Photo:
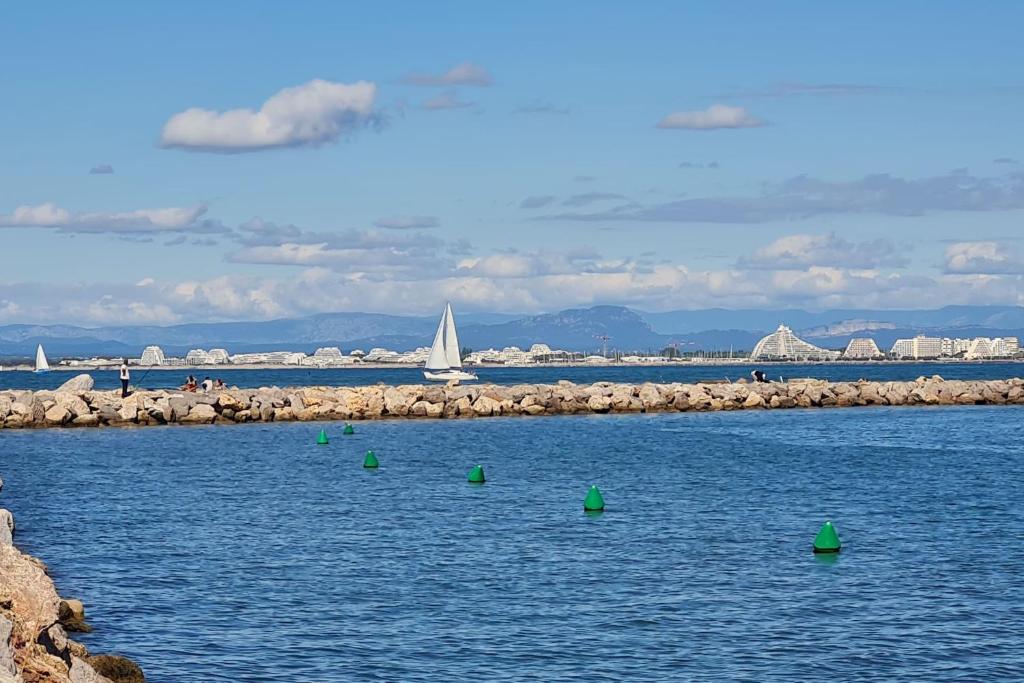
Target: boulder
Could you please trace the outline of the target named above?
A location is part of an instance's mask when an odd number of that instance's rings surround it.
[[[78,656],[72,656],[69,672],[69,679],[70,683],[114,683],[111,679],[101,675],[87,662]]]
[[[4,509],[0,509],[0,546],[10,546],[13,542],[13,536],[15,529],[15,525],[13,515],[9,510]]]
[[[48,425],[62,425],[71,419],[71,414],[67,409],[62,406],[56,404],[45,411],[45,420]]]
[[[83,632],[87,633],[92,631],[92,627],[85,622],[85,612],[83,603],[78,600],[71,599],[69,600],[61,600],[58,609],[58,618],[61,625],[69,632]]]
[[[592,395],[586,400],[586,405],[593,413],[606,413],[610,411],[611,407],[611,400],[610,396],[596,395]]]
[[[179,418],[179,422],[185,424],[196,424],[211,423],[217,415],[216,411],[212,405],[204,404],[197,404],[190,409],[187,415]]]
[[[62,392],[79,393],[92,391],[94,386],[94,379],[88,374],[80,374],[64,382],[57,390],[57,392]]]
[[[17,670],[12,642],[13,625],[11,621],[5,617],[0,616],[0,683],[18,683],[22,680],[17,675]]]
[[[115,683],[145,683],[145,677],[141,668],[134,661],[122,656],[105,654],[90,656],[85,660],[98,674]]]

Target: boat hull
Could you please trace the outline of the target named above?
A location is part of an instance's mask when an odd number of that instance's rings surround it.
[[[467,381],[472,381],[478,379],[477,375],[463,371],[453,370],[443,370],[434,372],[428,371],[424,371],[424,377],[429,381],[447,382],[452,380]]]

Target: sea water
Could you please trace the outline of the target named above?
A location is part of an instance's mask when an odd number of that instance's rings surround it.
[[[7,482],[0,501],[17,515],[19,546],[46,561],[62,594],[83,599],[95,632],[81,637],[94,651],[121,652],[142,664],[149,681],[719,681],[723,680],[962,681],[1024,680],[1024,457],[1021,446],[1023,409],[1014,406],[781,411],[357,423],[355,436],[343,436],[338,423],[0,432],[0,473]],[[832,519],[844,543],[839,556],[814,556],[810,544],[823,521]],[[608,509],[587,515],[581,505],[591,483],[601,487]],[[487,484],[470,485],[465,476],[476,463],[485,465]],[[377,472],[360,467],[369,448],[381,459]],[[326,447],[314,443],[322,425],[332,438]]]
[[[715,382],[751,380],[751,370],[762,369],[772,381],[811,377],[836,381],[855,381],[861,379],[881,381],[911,381],[920,376],[939,375],[946,379],[1002,379],[1024,375],[1024,364],[1017,362],[839,362],[841,363],[719,364],[688,363],[646,366],[599,366],[487,367],[473,369],[479,376],[479,382],[506,385],[525,383],[555,383],[562,379],[582,384],[603,381],[628,383]],[[190,374],[201,380],[205,377],[219,378],[229,385],[252,388],[267,386],[362,386],[382,383],[392,385],[425,383],[422,369],[411,367],[390,368],[370,367],[267,369],[248,369],[227,366],[217,369],[185,367],[170,369],[131,368],[133,386],[152,389],[179,388]],[[78,373],[62,371],[37,374],[25,371],[0,372],[0,390],[13,389],[53,390]],[[96,389],[120,389],[119,371],[115,370],[83,370],[94,378]]]

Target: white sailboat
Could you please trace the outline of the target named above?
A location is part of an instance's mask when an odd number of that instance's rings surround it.
[[[447,303],[443,313],[424,368],[424,375],[426,379],[434,381],[445,381],[458,380],[462,381],[479,379],[475,374],[463,371],[459,344],[456,331],[454,318],[450,303]]]
[[[39,373],[49,372],[50,368],[42,346],[40,343],[37,347],[35,362],[35,368],[34,372]]]

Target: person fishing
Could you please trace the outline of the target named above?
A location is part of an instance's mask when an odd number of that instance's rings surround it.
[[[126,398],[129,394],[128,391],[130,379],[130,372],[126,361],[123,361],[120,367],[120,379],[122,387],[122,398]]]

